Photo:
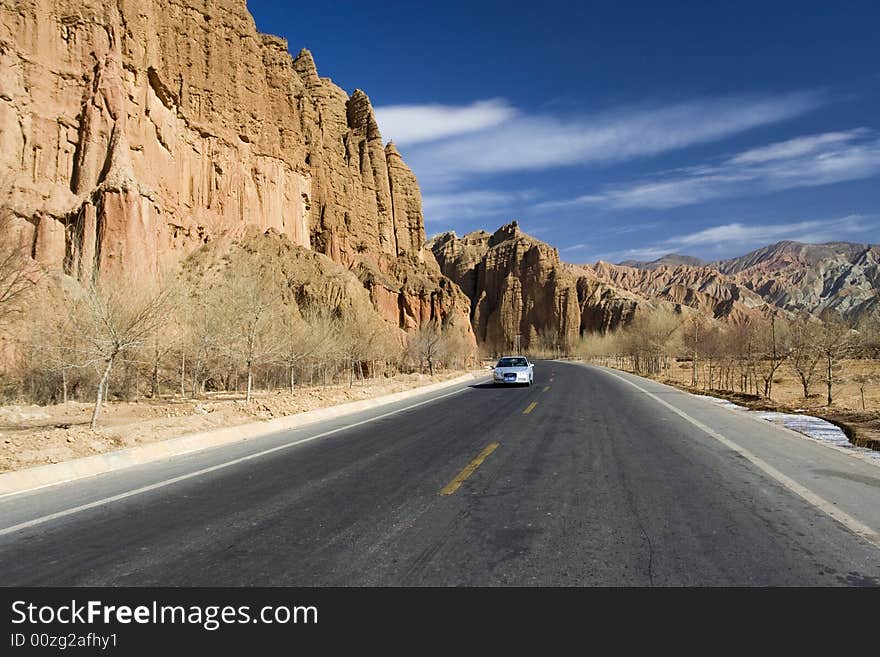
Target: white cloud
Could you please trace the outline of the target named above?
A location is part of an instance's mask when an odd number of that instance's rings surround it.
[[[528,190],[511,192],[504,192],[493,190],[471,190],[461,192],[429,194],[423,196],[423,204],[426,222],[434,224],[439,223],[448,224],[452,221],[495,216],[512,213],[518,213],[526,202],[533,198],[534,193]]]
[[[720,243],[751,244],[762,244],[787,239],[801,240],[803,235],[826,236],[830,239],[832,235],[857,232],[865,229],[861,216],[853,215],[830,221],[821,221],[817,220],[765,225],[748,225],[738,222],[713,227],[671,238],[668,242],[678,247],[686,247],[712,245]]]
[[[761,224],[749,225],[739,222],[729,223],[675,236],[650,245],[603,254],[595,259],[618,261],[630,259],[654,259],[669,253],[692,253],[696,251],[711,259],[713,253],[720,255],[731,250],[745,251],[780,241],[789,240],[810,243],[820,243],[861,236],[870,237],[880,228],[880,217],[873,215],[848,215],[832,219],[798,221],[778,224]]]
[[[380,129],[384,137],[394,141],[399,145],[408,145],[433,141],[491,128],[511,119],[518,113],[504,99],[491,99],[476,102],[465,106],[453,106],[436,104],[416,105],[397,105],[376,108],[375,112]]]
[[[746,151],[715,164],[704,165],[660,174],[650,180],[614,185],[597,192],[565,200],[537,204],[533,209],[539,211],[589,205],[599,205],[614,208],[642,208],[665,209],[700,203],[717,198],[750,195],[795,188],[817,186],[867,178],[880,174],[880,138],[864,128],[845,132],[835,132],[806,136]]]
[[[731,158],[730,162],[736,164],[750,164],[803,156],[822,150],[826,150],[830,146],[848,142],[867,133],[864,127],[849,131],[833,132],[804,136],[745,151]]]
[[[623,161],[719,140],[753,128],[778,122],[804,114],[825,102],[824,95],[813,92],[797,92],[776,96],[745,95],[695,100],[676,104],[618,108],[612,111],[572,118],[562,118],[545,114],[531,115],[516,111],[502,101],[485,101],[465,108],[450,106],[417,106],[379,109],[380,126],[388,136],[412,144],[407,150],[407,160],[421,180],[450,182],[470,175],[544,169],[590,163]]]

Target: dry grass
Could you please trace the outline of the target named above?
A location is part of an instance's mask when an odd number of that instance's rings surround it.
[[[810,397],[804,398],[801,384],[796,374],[787,362],[782,364],[773,379],[773,386],[769,402],[791,408],[798,408],[810,411],[825,411],[829,410],[844,411],[865,411],[880,412],[880,361],[864,359],[843,361],[840,366],[838,376],[833,386],[833,405],[829,408],[826,403],[825,384],[818,372],[810,387]],[[678,384],[690,385],[692,378],[692,366],[690,362],[675,361],[664,373],[664,378]],[[868,383],[864,388],[865,400],[865,409],[862,408],[861,395],[857,380],[858,376],[874,376],[877,382],[872,385]],[[708,381],[708,373],[705,367],[701,368],[701,380]]]

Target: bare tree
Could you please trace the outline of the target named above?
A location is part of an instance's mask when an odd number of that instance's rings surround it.
[[[852,352],[855,345],[854,333],[837,312],[829,311],[822,315],[822,330],[820,336],[819,349],[824,361],[824,379],[826,386],[826,400],[829,407],[833,401],[832,389],[837,376],[840,361]]]
[[[787,325],[777,317],[775,310],[771,315],[766,326],[760,328],[758,332],[760,355],[758,365],[763,383],[763,396],[768,399],[771,397],[773,380],[779,368],[789,355]]]
[[[753,390],[757,393],[756,374],[757,357],[756,352],[756,327],[750,323],[743,323],[729,327],[725,333],[725,338],[729,355],[738,375],[738,385],[740,392],[751,394]]]
[[[444,354],[447,367],[460,368],[466,365],[473,356],[472,345],[461,331],[457,330],[451,326],[446,326],[443,331],[445,344]],[[574,350],[575,345],[567,345],[570,352]]]
[[[287,369],[290,393],[294,394],[296,385],[295,369],[302,359],[310,355],[309,346],[305,340],[309,332],[308,327],[295,303],[291,302],[282,307],[279,312],[279,320],[278,324],[279,332],[278,340],[279,344],[279,360]]]
[[[82,310],[81,294],[77,295],[66,289],[57,294],[50,290],[29,311],[29,330],[26,340],[31,351],[40,358],[32,364],[49,373],[60,375],[61,387],[60,402],[66,404],[69,398],[69,381],[71,372],[89,358],[83,351],[82,339],[76,328],[75,318]],[[59,307],[65,309],[59,313]]]
[[[420,370],[427,363],[430,375],[434,376],[434,368],[437,360],[443,356],[445,345],[443,331],[435,320],[424,324],[414,333],[409,336],[407,346],[408,350],[419,364]]]
[[[858,339],[858,351],[861,358],[880,358],[880,307],[873,310],[873,312],[866,314],[859,320],[857,325]]]
[[[726,334],[718,324],[709,324],[703,329],[702,346],[703,359],[705,362],[707,374],[704,380],[704,388],[713,389],[720,386],[718,381],[719,376],[719,364],[724,358]]]
[[[317,359],[323,363],[339,339],[339,326],[334,317],[324,309],[308,305],[301,307],[291,300],[280,309],[278,342],[279,346],[279,362],[287,368],[290,392],[294,394],[296,382],[295,373],[297,365],[308,359]]]
[[[183,319],[183,312],[189,313],[191,309],[187,301],[185,284],[178,279],[169,279],[168,288],[168,301],[166,309],[167,321],[156,327],[149,345],[145,346],[143,350],[143,359],[149,367],[149,378],[150,396],[155,399],[159,398],[161,394],[162,375],[163,367],[181,349],[186,338],[185,323]]]
[[[96,428],[114,364],[129,352],[146,344],[156,331],[167,319],[170,297],[168,288],[163,286],[145,286],[118,278],[103,278],[86,288],[79,311],[74,316],[75,328],[83,337],[89,353],[85,362],[96,366],[100,377],[96,393],[95,405],[90,422],[90,428]]]
[[[322,385],[326,385],[328,369],[335,366],[336,360],[345,359],[344,340],[342,336],[343,324],[336,314],[321,309],[313,308],[306,316],[310,340],[315,345],[308,359],[317,366],[321,379]]]
[[[668,368],[671,355],[677,348],[682,319],[672,312],[659,311],[637,316],[634,321],[623,331],[621,346],[630,359],[633,371],[640,374],[656,375]]]
[[[822,328],[814,319],[806,315],[801,315],[794,320],[791,325],[791,349],[790,362],[802,385],[803,395],[805,399],[809,397],[809,389],[816,373],[819,362],[822,358],[820,347]]]
[[[866,410],[866,401],[865,394],[866,388],[877,386],[880,382],[880,375],[873,373],[865,373],[852,376],[852,381],[856,384],[859,390],[862,410]]]
[[[216,310],[222,293],[208,286],[203,280],[192,283],[187,302],[179,308],[182,336],[179,351],[179,366],[181,397],[186,397],[185,383],[189,381],[192,398],[198,397],[204,390],[211,373],[219,367],[221,358],[220,347],[222,340],[221,327],[223,323]]]
[[[703,344],[704,335],[707,329],[705,318],[698,314],[693,314],[685,323],[682,335],[683,346],[690,355],[691,359],[691,369],[692,373],[691,382],[691,387],[696,387],[699,382],[699,362]]]
[[[253,254],[243,252],[234,257],[222,273],[219,289],[215,291],[214,300],[218,305],[215,311],[222,322],[223,342],[224,349],[235,359],[244,365],[247,380],[246,389],[246,403],[250,403],[252,396],[254,366],[272,360],[278,350],[275,326],[281,305],[281,296],[287,283],[278,269],[257,259]]]
[[[388,339],[388,333],[381,324],[351,315],[347,315],[337,321],[338,333],[338,347],[347,362],[349,373],[349,386],[352,386],[356,376],[361,379],[365,378],[364,364],[378,357],[385,357],[391,354],[393,347]]]

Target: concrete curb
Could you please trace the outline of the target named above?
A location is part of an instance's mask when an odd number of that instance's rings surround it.
[[[41,466],[0,474],[0,497],[18,493],[173,457],[241,441],[253,439],[281,431],[297,428],[324,420],[333,419],[394,403],[402,400],[485,378],[477,373],[470,373],[456,378],[377,397],[326,407],[266,421],[253,422],[195,433],[59,463]]]

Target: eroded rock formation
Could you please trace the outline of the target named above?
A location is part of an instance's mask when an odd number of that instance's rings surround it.
[[[601,262],[582,267],[610,284],[650,299],[661,299],[685,305],[724,320],[736,322],[749,321],[757,313],[765,314],[779,308],[787,313],[808,312],[818,317],[828,310],[838,312],[846,319],[855,320],[877,310],[880,291],[880,246],[843,242],[815,244],[786,241],[764,247],[740,257],[713,263],[689,264],[687,256],[667,256],[651,263],[632,262],[631,266]]]
[[[304,50],[292,59],[285,40],[258,32],[243,0],[121,0],[109,4],[95,0],[0,0],[0,212],[10,219],[10,229],[40,263],[83,280],[113,269],[132,275],[154,275],[211,240],[242,234],[249,227],[277,231],[296,245],[322,253],[362,278],[379,313],[395,326],[409,330],[430,319],[443,319],[469,334],[466,298],[443,278],[432,255],[425,251],[421,198],[417,182],[393,145],[384,146],[368,96],[358,89],[350,96],[318,72],[311,54]]]
[[[765,312],[767,304],[759,295],[709,266],[664,265],[648,268],[638,268],[601,262],[581,267],[609,285],[638,295],[645,299],[666,301],[679,306],[688,307],[717,319],[733,322],[745,322]]]
[[[515,221],[490,234],[484,231],[477,231],[458,238],[452,231],[435,237],[429,244],[444,274],[458,284],[471,300],[471,320],[477,338],[491,350],[507,351],[517,349],[565,347],[572,344],[584,333],[610,330],[630,320],[636,311],[639,299],[620,291],[574,266],[561,263],[556,249],[522,232]]]
[[[793,312],[806,311],[817,315],[829,310],[837,311],[846,318],[856,320],[862,316],[877,310],[880,305],[880,246],[843,242],[813,245],[789,241],[784,241],[762,248],[740,257],[717,263],[718,269],[772,304]]]

